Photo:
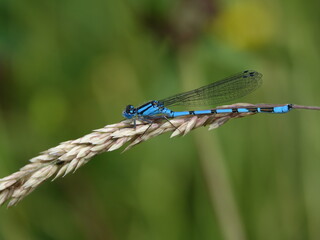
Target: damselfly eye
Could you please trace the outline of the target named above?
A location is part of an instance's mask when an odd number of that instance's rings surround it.
[[[134,109],[134,106],[132,105],[127,105],[125,112],[128,113],[133,113]]]

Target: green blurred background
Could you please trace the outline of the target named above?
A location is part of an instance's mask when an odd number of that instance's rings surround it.
[[[214,0],[108,0],[23,1],[15,0],[0,0],[0,178],[19,169],[40,152],[66,140],[75,139],[105,125],[120,121],[123,108],[128,104],[138,105],[148,100],[157,99],[206,84],[246,69],[253,69],[264,73],[264,85],[253,94],[238,101],[254,103],[292,103],[308,105],[320,105],[320,66],[319,1],[273,0],[218,1]],[[12,209],[0,208],[0,239],[9,240],[32,239],[99,239],[132,240],[225,239],[229,240],[264,239],[283,240],[320,239],[320,148],[320,112],[297,110],[280,116],[263,114],[231,121],[220,128],[210,132],[205,128],[194,131],[182,138],[170,139],[168,134],[155,138],[121,154],[121,150],[99,155],[75,173],[52,183],[47,182]]]

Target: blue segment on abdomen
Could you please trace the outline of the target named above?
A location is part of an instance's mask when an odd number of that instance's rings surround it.
[[[173,113],[169,116],[174,117],[182,116],[191,115],[199,115],[208,114],[212,114],[212,111],[210,110],[200,110],[196,111],[191,111],[175,112],[171,112]]]
[[[172,112],[171,117],[176,117],[190,115],[190,112],[188,111],[184,111],[182,112]]]
[[[246,108],[237,108],[237,111],[240,113],[244,113],[251,112]]]
[[[211,110],[200,110],[196,111],[193,111],[195,115],[207,114],[211,114]]]
[[[286,113],[290,111],[292,109],[288,106],[290,105],[286,105],[284,106],[274,107],[274,113]]]
[[[286,113],[290,111],[291,109],[291,105],[282,105],[284,106],[268,107],[258,107],[257,110],[258,112],[263,113]]]
[[[231,113],[234,111],[231,109],[216,109],[216,111],[215,109],[216,113]]]

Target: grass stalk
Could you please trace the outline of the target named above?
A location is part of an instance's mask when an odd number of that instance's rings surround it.
[[[170,122],[164,119],[159,119],[154,121],[150,127],[149,123],[137,121],[137,126],[133,129],[131,120],[125,120],[115,124],[108,125],[80,138],[60,143],[58,146],[51,148],[41,153],[37,156],[29,160],[29,163],[16,172],[10,175],[0,179],[0,206],[8,200],[8,207],[15,205],[34,190],[43,182],[52,177],[54,181],[57,177],[63,177],[68,174],[75,171],[80,167],[84,165],[96,155],[105,152],[113,151],[128,143],[124,151],[128,151],[131,147],[157,136],[168,132],[172,132],[171,137],[183,136],[189,133],[190,131],[200,127],[209,126],[209,130],[217,128],[224,124],[230,119],[248,116],[256,113],[225,113],[223,114],[217,114],[189,116],[170,119]],[[239,103],[231,105],[218,107],[220,108],[251,107],[258,105]],[[305,109],[320,110],[320,107],[313,107],[294,105],[295,109]]]

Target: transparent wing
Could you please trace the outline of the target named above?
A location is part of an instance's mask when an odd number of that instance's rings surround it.
[[[247,70],[242,72],[221,80],[199,88],[187,92],[181,93],[158,101],[164,103],[164,106],[197,106],[214,105],[229,102],[244,96],[250,93],[255,90],[261,85],[262,81],[262,74],[258,72],[251,70]]]

